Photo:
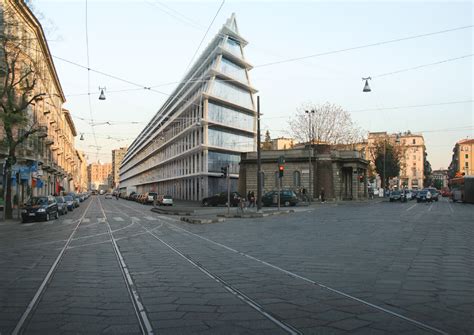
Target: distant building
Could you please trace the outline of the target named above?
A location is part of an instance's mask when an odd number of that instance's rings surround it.
[[[280,138],[272,139],[271,142],[271,150],[283,150],[292,149],[294,146],[294,139],[290,138],[278,137]]]
[[[301,195],[303,190],[314,198],[318,198],[322,188],[324,188],[326,198],[330,199],[343,200],[359,199],[367,197],[367,168],[369,162],[361,157],[359,152],[354,150],[338,150],[332,145],[314,145],[312,149],[311,170],[309,166],[309,148],[297,149],[290,149],[283,152],[279,150],[267,150],[261,152],[262,168],[262,188],[264,192],[277,190],[279,186],[278,158],[283,154],[285,159],[284,168],[284,175],[282,179],[282,188],[290,189]],[[249,191],[257,192],[257,157],[256,152],[242,153],[240,166],[239,189],[240,194],[245,194]]]
[[[111,187],[109,180],[112,170],[112,163],[105,163],[103,164],[99,162],[97,163],[93,163],[89,164],[87,168],[88,184],[89,184],[88,189],[99,189],[99,185],[108,185],[108,187]]]
[[[431,174],[432,181],[434,186],[440,189],[448,186],[448,170],[446,169],[441,169],[439,170],[433,170]]]
[[[75,154],[75,165],[74,163],[75,168],[74,175],[74,190],[77,192],[84,192],[88,190],[88,183],[87,162],[84,153],[76,149]]]
[[[452,160],[448,169],[448,174],[451,179],[457,175],[474,175],[474,160],[473,156],[474,150],[474,139],[465,139],[457,142],[454,147],[453,150]]]
[[[379,142],[384,142],[389,143],[397,149],[401,153],[400,164],[400,173],[399,178],[395,177],[391,182],[391,186],[404,187],[412,189],[423,189],[424,171],[425,147],[423,135],[408,131],[403,133],[395,133],[389,134],[386,132],[372,132],[368,134],[367,146],[365,150],[365,155],[372,165],[373,170],[375,171],[375,154],[374,150]],[[380,176],[377,177],[378,185],[380,185]],[[363,152],[363,148],[359,148]]]
[[[112,150],[112,173],[111,178],[112,176],[111,185],[113,189],[117,188],[119,184],[119,174],[120,166],[125,155],[127,151],[127,147],[120,147],[122,148]]]

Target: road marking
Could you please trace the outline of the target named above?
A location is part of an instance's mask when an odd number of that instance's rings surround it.
[[[432,202],[428,209],[428,211],[432,211],[431,210],[433,206],[433,203]]]
[[[124,221],[123,218],[119,217],[114,217],[113,219],[116,221]]]
[[[156,218],[149,216],[145,216],[144,219],[151,221],[153,221],[158,220]]]
[[[416,204],[413,205],[407,209],[405,210],[407,211],[409,211],[418,205]]]
[[[451,213],[454,213],[454,211],[450,202],[449,199],[447,201],[449,209],[450,209]]]
[[[71,219],[64,219],[63,222],[65,224],[70,224],[74,221]]]
[[[105,217],[103,218],[98,218],[98,223],[106,223],[106,218]]]
[[[89,223],[90,222],[90,218],[84,218],[83,223]]]
[[[139,222],[137,221],[140,221],[140,219],[136,217],[130,217],[131,220]]]

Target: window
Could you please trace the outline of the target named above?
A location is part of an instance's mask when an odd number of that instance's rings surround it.
[[[212,93],[216,96],[238,105],[251,109],[253,109],[253,105],[251,95],[252,94],[248,91],[240,88],[220,80],[215,80],[213,88]]]
[[[221,123],[226,125],[235,127],[251,131],[255,130],[254,129],[254,116],[240,112],[231,108],[225,107],[209,102],[208,107],[208,116],[209,120]]]
[[[412,144],[416,144],[416,139],[413,139],[412,142]]]
[[[239,169],[240,155],[238,154],[231,154],[221,153],[210,151],[208,153],[208,172],[221,172],[221,168],[228,165],[230,166],[230,173],[239,173]]]
[[[209,145],[212,146],[230,149],[245,152],[254,151],[254,136],[249,136],[237,134],[233,132],[228,131],[224,131],[211,128],[208,131],[208,137]]]
[[[240,44],[239,42],[235,40],[230,37],[229,36],[226,43],[227,43],[226,49],[236,56],[240,58],[242,58],[242,53],[241,49]]]
[[[243,82],[247,82],[246,70],[238,65],[225,58],[222,58],[221,65],[221,72],[222,72],[238,80]]]
[[[293,174],[293,185],[296,187],[300,187],[301,185],[301,175],[299,171],[294,171]]]
[[[469,166],[469,164],[466,160],[465,165],[465,167],[468,168]]]
[[[465,154],[465,158],[468,159],[469,157],[469,155],[467,154]]]

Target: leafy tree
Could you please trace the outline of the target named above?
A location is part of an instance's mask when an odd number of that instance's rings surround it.
[[[311,142],[312,140],[316,143],[345,144],[359,143],[362,139],[362,131],[355,124],[352,120],[349,112],[345,111],[342,107],[326,102],[325,104],[319,105],[309,103],[303,104],[297,110],[295,115],[289,119],[290,133],[291,137],[295,138],[298,142]],[[306,113],[306,111],[314,111],[314,113]]]
[[[12,219],[12,195],[11,191],[12,181],[12,167],[17,161],[17,151],[28,138],[41,129],[35,119],[32,107],[36,102],[42,99],[47,94],[38,92],[37,82],[41,78],[36,71],[37,67],[33,58],[29,56],[28,50],[29,40],[20,38],[15,35],[20,29],[10,13],[4,12],[4,24],[0,37],[0,129],[1,135],[0,148],[5,159],[3,168],[4,214],[5,219]]]
[[[269,130],[267,130],[265,134],[264,142],[262,144],[262,150],[271,150],[272,146],[272,142]]]
[[[424,186],[426,187],[431,186],[433,181],[432,180],[431,173],[432,175],[432,168],[430,163],[427,159],[428,154],[427,153],[425,149],[424,154]]]
[[[382,187],[385,188],[388,184],[389,179],[399,176],[400,170],[400,152],[390,142],[381,140],[383,141],[376,142],[375,146],[374,157],[375,169],[378,174],[382,180]]]

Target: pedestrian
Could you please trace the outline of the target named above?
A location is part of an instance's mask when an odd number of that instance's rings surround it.
[[[255,207],[255,195],[253,191],[251,191],[250,196],[250,207]]]
[[[248,206],[249,208],[251,204],[251,191],[249,190],[247,194],[247,198]]]
[[[321,202],[321,203],[325,203],[325,194],[324,187],[322,187],[321,190],[320,194]]]

